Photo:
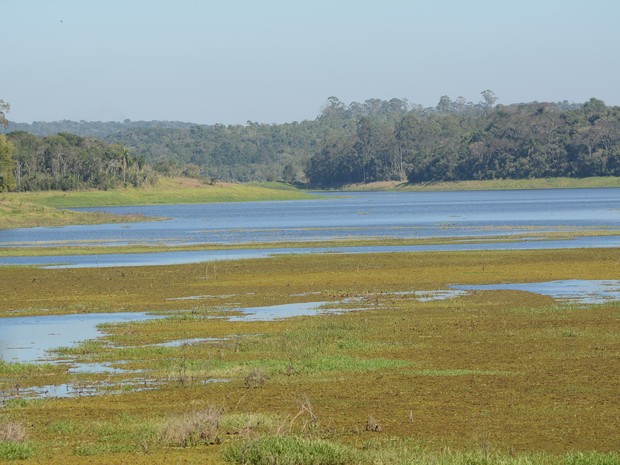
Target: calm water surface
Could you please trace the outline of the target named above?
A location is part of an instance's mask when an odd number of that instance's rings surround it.
[[[46,360],[47,352],[52,349],[64,346],[69,346],[88,339],[96,338],[102,335],[97,326],[104,323],[117,323],[127,321],[142,321],[147,319],[156,318],[156,316],[140,313],[129,312],[127,313],[97,313],[43,316],[4,318],[0,319],[0,359],[5,361],[25,363]]]
[[[242,250],[137,254],[113,254],[94,256],[0,258],[0,264],[37,264],[91,267],[169,264],[262,257],[280,253],[347,252],[351,253],[432,250],[456,250],[593,247],[620,247],[620,236],[590,237],[573,241],[548,241],[524,240],[511,243],[511,236],[531,232],[574,231],[598,228],[615,231],[620,230],[620,189],[551,189],[547,190],[435,192],[386,192],[321,194],[317,200],[103,208],[98,210],[121,214],[133,213],[170,218],[166,221],[65,227],[0,230],[0,247],[71,245],[81,246],[142,244],[153,245],[220,244],[284,241],[295,242],[355,238],[420,238],[437,237],[464,238],[463,243],[442,246],[325,248],[307,249],[254,249],[250,246]],[[507,238],[505,243],[488,244],[464,239],[468,236],[498,236]]]

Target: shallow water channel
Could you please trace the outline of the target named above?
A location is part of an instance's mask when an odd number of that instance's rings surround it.
[[[54,357],[54,349],[63,346],[71,346],[83,341],[105,336],[98,326],[104,323],[138,322],[165,316],[142,313],[114,313],[106,314],[97,313],[52,316],[4,318],[0,327],[0,359],[9,362],[32,363],[60,363],[67,366],[68,372],[74,374],[106,374],[133,373],[118,367],[122,362],[113,367],[106,364],[78,363],[74,360],[59,360]],[[407,299],[422,302],[457,298],[474,291],[501,290],[513,290],[537,293],[550,296],[562,302],[588,305],[620,300],[620,280],[559,280],[550,282],[477,285],[453,285],[450,290],[410,291],[394,293],[394,299]],[[66,397],[117,392],[121,390],[140,390],[156,388],[165,381],[149,378],[143,373],[135,373],[135,377],[118,381],[106,380],[34,387],[11,392],[0,392],[0,401],[16,397]],[[269,321],[277,319],[365,309],[369,307],[361,298],[341,302],[342,307],[336,302],[304,302],[262,307],[232,308],[234,315],[225,317],[231,321]],[[208,337],[169,341],[156,345],[164,347],[175,347],[192,344],[212,343],[222,340]],[[211,296],[186,296],[178,299],[199,300]],[[344,307],[352,302],[359,303],[354,309]],[[202,382],[226,381],[206,379]]]
[[[0,257],[0,264],[76,267],[163,265],[265,257],[277,254],[304,253],[372,253],[439,250],[497,250],[559,248],[620,247],[620,235],[601,235],[558,240],[535,235],[560,232],[601,231],[608,234],[620,231],[620,189],[549,189],[543,190],[433,192],[366,192],[321,194],[314,200],[188,205],[165,205],[90,209],[120,214],[131,213],[168,218],[164,221],[98,225],[0,230],[0,248],[27,247],[40,249],[55,246],[74,246],[87,248],[92,246],[151,245],[173,246],[186,245],[219,245],[223,249],[183,252],[29,257]],[[449,238],[453,243],[444,244],[405,246],[387,246],[278,248],[277,242],[292,243],[356,239],[384,239]],[[224,250],[230,244],[248,244],[244,249]],[[274,244],[273,248],[253,248],[254,243]]]

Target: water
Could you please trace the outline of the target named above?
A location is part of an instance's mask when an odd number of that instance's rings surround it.
[[[160,317],[143,313],[125,312],[127,313],[97,313],[43,316],[4,318],[0,319],[0,359],[9,362],[29,363],[49,360],[48,351],[59,347],[71,346],[83,341],[96,338],[102,335],[97,326],[104,323],[116,323],[132,321],[141,321]]]
[[[620,300],[620,281],[616,280],[556,280],[558,281],[526,283],[499,284],[477,285],[458,285],[452,286],[454,289],[466,291],[481,290],[513,290],[529,292],[548,296],[563,301],[582,304],[599,304],[616,300]]]
[[[34,317],[4,318],[0,327],[0,359],[11,362],[24,362],[33,363],[44,362],[66,364],[69,372],[76,375],[92,373],[105,373],[109,374],[126,373],[128,371],[105,363],[76,363],[70,360],[52,360],[48,352],[60,346],[67,346],[103,335],[96,327],[102,323],[114,323],[145,320],[158,317],[142,313],[118,313],[114,314],[89,314]],[[393,293],[396,298],[411,299],[423,302],[458,298],[476,290],[516,290],[544,294],[559,300],[584,304],[602,303],[620,299],[620,280],[559,280],[549,282],[481,285],[455,285],[443,290],[409,291]],[[116,381],[79,381],[54,385],[38,386],[2,393],[0,400],[4,401],[16,397],[70,397],[150,389],[154,389],[164,384],[165,380],[151,379],[142,376]],[[331,313],[339,313],[345,310],[332,302],[303,302],[260,307],[235,308],[239,315],[226,317],[230,321],[271,321],[277,319]],[[189,345],[222,341],[224,339],[204,337],[169,341],[155,345],[172,348]],[[354,310],[364,310],[363,299],[356,299],[362,305]],[[227,381],[207,379],[203,382],[214,382]],[[350,299],[342,303],[352,303]],[[189,296],[200,298],[206,296]]]
[[[265,258],[277,255],[294,254],[330,253],[335,254],[422,252],[427,251],[465,251],[488,250],[527,250],[620,247],[620,236],[602,236],[598,237],[580,237],[570,240],[537,240],[484,243],[480,242],[472,242],[453,244],[398,246],[360,246],[342,247],[272,248],[170,252],[134,254],[76,255],[75,256],[7,257],[0,258],[0,265],[36,265],[46,268],[81,268],[168,265],[238,260],[252,258]]]
[[[320,310],[327,302],[306,302],[302,303],[297,303],[258,307],[241,308],[236,310],[242,313],[242,315],[229,317],[229,321],[271,321],[278,319],[302,316],[308,316],[317,315]],[[336,312],[341,310],[331,309],[326,312]]]
[[[58,245],[89,247],[95,245],[126,245],[249,244],[245,249],[162,253],[0,258],[0,264],[35,264],[77,267],[150,265],[192,263],[260,257],[292,253],[369,253],[445,250],[497,250],[599,247],[620,247],[620,236],[583,237],[569,240],[512,239],[517,234],[598,229],[620,232],[620,189],[568,189],[564,190],[397,193],[348,193],[344,196],[323,193],[320,199],[305,201],[130,207],[97,209],[114,213],[132,213],[171,218],[166,221],[67,227],[0,230],[0,249],[20,246],[43,248]],[[13,362],[32,362],[49,361],[48,350],[102,336],[95,326],[102,323],[147,319],[153,316],[133,313],[117,314],[90,314],[2,319],[0,327],[0,359]],[[510,289],[537,292],[570,302],[597,303],[620,299],[619,281],[572,281],[508,284],[482,286],[455,286],[449,290],[404,293],[400,297],[420,300],[454,298],[473,290]],[[286,248],[254,249],[251,242],[300,242],[358,238],[422,238],[445,237],[463,241],[447,245]],[[329,310],[321,308],[322,302],[242,309],[232,320],[264,320],[314,314]],[[119,385],[67,385],[33,388],[33,396],[89,395],[112,389],[117,389]],[[119,369],[106,364],[79,364],[66,361],[70,373],[118,373]],[[137,378],[126,381],[146,389],[158,385],[155,381]],[[168,346],[208,342],[209,338],[168,342]],[[505,239],[504,242],[484,243],[469,236],[478,236]]]
[[[359,238],[418,238],[441,237],[464,239],[462,243],[439,246],[326,248],[304,249],[256,249],[230,250],[141,254],[112,254],[93,256],[0,258],[0,264],[34,264],[80,266],[127,266],[182,263],[262,257],[283,253],[370,252],[434,250],[458,250],[585,247],[620,247],[620,236],[587,237],[575,240],[539,241],[525,238],[512,243],[515,234],[563,231],[571,232],[591,229],[620,230],[620,189],[560,189],[556,190],[435,192],[375,192],[336,194],[321,194],[317,200],[103,208],[98,210],[121,214],[132,213],[171,218],[165,221],[47,228],[0,230],[0,248],[22,246],[42,248],[57,245],[71,245],[87,247],[95,245],[130,245],[249,244],[255,242],[310,242],[324,240]],[[469,236],[505,238],[507,242],[488,244],[474,240],[465,240]]]

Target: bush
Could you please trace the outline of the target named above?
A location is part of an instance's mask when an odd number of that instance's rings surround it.
[[[165,423],[161,430],[161,438],[165,443],[180,446],[187,447],[199,444],[215,444],[220,442],[219,434],[220,422],[224,411],[220,408],[214,408],[210,407],[203,410],[191,412],[179,417],[172,418]]]

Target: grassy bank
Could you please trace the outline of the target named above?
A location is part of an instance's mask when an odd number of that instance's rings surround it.
[[[64,349],[59,355],[141,371],[116,374],[71,374],[49,367],[0,365],[0,390],[17,397],[6,402],[0,413],[7,432],[24,430],[23,439],[4,439],[6,453],[25,458],[23,463],[164,464],[244,463],[479,464],[617,464],[620,433],[617,366],[619,305],[613,303],[584,307],[557,303],[548,297],[517,291],[475,292],[451,299],[422,301],[413,297],[412,291],[445,289],[451,284],[546,281],[565,279],[616,279],[620,249],[309,256],[282,256],[270,259],[162,267],[48,270],[20,267],[2,267],[0,316],[73,312],[149,310],[165,313],[170,319],[106,326],[107,339]],[[138,376],[142,384],[158,380],[157,389],[127,390],[101,396],[40,400],[21,399],[16,391],[35,384],[118,382]],[[217,318],[239,307],[326,300],[354,312],[271,321],[233,321]],[[192,338],[212,338],[193,344],[158,346],[153,344]]]
[[[220,183],[209,185],[193,179],[183,178],[160,178],[156,186],[141,188],[127,188],[104,191],[76,191],[64,192],[52,191],[5,194],[6,199],[13,200],[19,199],[24,202],[58,208],[147,205],[167,204],[202,203],[276,200],[290,200],[312,198],[309,194],[293,189],[287,189],[244,184]]]
[[[228,202],[275,200],[291,200],[311,198],[309,194],[277,184],[263,186],[259,185],[224,184],[206,185],[196,180],[184,178],[161,178],[156,186],[138,189],[131,188],[106,191],[77,191],[65,192],[55,191],[12,193],[0,194],[0,229],[46,226],[61,226],[75,224],[95,224],[113,222],[141,221],[146,218],[136,215],[114,215],[95,213],[72,212],[63,209],[74,207],[92,207],[195,203]]]
[[[476,181],[438,182],[432,182],[416,184],[410,184],[398,181],[351,185],[345,187],[341,190],[359,191],[382,190],[421,191],[448,191],[471,190],[502,190],[576,188],[620,188],[620,177],[592,177],[588,178],[552,178],[530,179],[507,179]]]
[[[131,215],[114,215],[105,213],[83,212],[76,212],[23,201],[17,196],[2,194],[0,197],[0,229],[4,229],[38,227],[51,227],[72,225],[79,224],[96,224],[123,222],[146,221],[149,220],[141,215],[129,214]]]

